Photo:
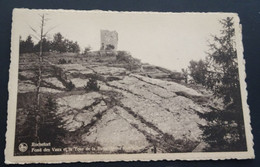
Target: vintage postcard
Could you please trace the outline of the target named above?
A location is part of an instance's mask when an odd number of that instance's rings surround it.
[[[253,141],[251,130],[245,79],[245,62],[243,58],[243,50],[241,28],[238,15],[233,13],[175,13],[141,12],[84,11],[62,10],[42,10],[14,9],[13,13],[9,91],[8,114],[5,157],[7,164],[16,163],[46,163],[112,161],[188,160],[247,159],[254,158]]]

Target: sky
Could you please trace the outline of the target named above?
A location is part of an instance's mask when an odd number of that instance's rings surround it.
[[[133,57],[140,59],[144,63],[148,63],[166,68],[175,71],[181,71],[182,68],[187,68],[191,60],[197,60],[204,59],[209,48],[207,41],[211,39],[211,35],[219,35],[221,28],[220,19],[226,18],[229,14],[183,13],[160,13],[122,12],[114,12],[90,11],[86,12],[80,11],[67,11],[61,10],[57,11],[51,10],[47,11],[41,10],[23,10],[19,11],[14,20],[18,23],[19,27],[18,33],[25,39],[29,35],[34,33],[30,28],[30,26],[39,31],[40,19],[39,14],[44,14],[48,19],[45,26],[45,31],[51,29],[47,36],[51,39],[55,33],[59,32],[66,38],[70,40],[77,41],[83,51],[86,46],[91,46],[92,50],[100,50],[100,29],[113,30],[118,32],[119,39],[118,44],[118,50],[122,50],[129,51]],[[34,39],[35,43],[38,40]]]

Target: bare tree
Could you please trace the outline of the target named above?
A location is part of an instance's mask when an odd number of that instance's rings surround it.
[[[38,62],[38,71],[36,87],[36,97],[37,105],[35,113],[35,136],[37,140],[39,140],[38,133],[39,126],[38,126],[40,119],[39,110],[40,112],[40,96],[41,98],[40,89],[42,80],[43,64],[43,40],[49,32],[49,31],[53,29],[53,28],[50,29],[46,31],[45,30],[46,23],[48,19],[46,18],[44,14],[41,14],[40,17],[41,22],[39,27],[40,31],[39,33],[37,30],[30,26],[30,28],[34,33],[32,36],[39,40],[40,48],[39,47]]]

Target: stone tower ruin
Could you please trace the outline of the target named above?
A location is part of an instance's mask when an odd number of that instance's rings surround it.
[[[117,50],[118,40],[118,33],[116,31],[102,30],[101,31],[101,46],[100,50]]]

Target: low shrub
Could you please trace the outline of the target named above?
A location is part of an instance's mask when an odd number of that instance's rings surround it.
[[[98,77],[92,76],[94,77],[90,78],[89,82],[88,80],[86,87],[85,85],[84,88],[87,92],[92,91],[99,91],[100,90],[100,86],[98,86],[97,79],[96,78]]]
[[[67,63],[65,59],[59,59],[58,64],[66,64]]]
[[[124,68],[126,68],[126,69],[131,71],[136,70],[140,68],[140,62],[141,64],[140,60],[137,59],[132,57],[130,53],[123,51],[118,51],[116,57],[116,62],[119,63],[123,63],[125,64]]]
[[[66,86],[69,91],[73,90],[75,87],[75,86],[71,81],[69,82],[68,82]]]
[[[109,77],[108,76],[106,80],[110,82],[111,81],[115,81],[122,80],[118,77],[110,76]]]
[[[131,57],[129,53],[124,51],[118,51],[118,52],[116,56],[116,60],[119,62],[123,62],[130,63],[131,59]]]

